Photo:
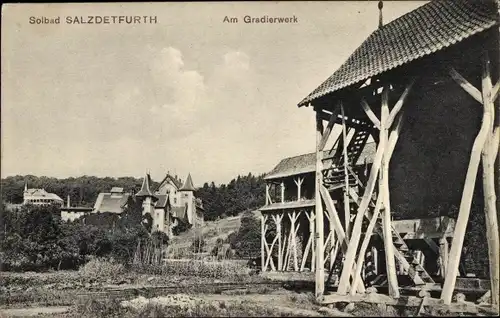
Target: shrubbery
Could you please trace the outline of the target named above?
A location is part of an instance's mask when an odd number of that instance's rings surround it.
[[[231,234],[228,236],[228,240],[231,245],[231,248],[235,250],[237,256],[241,258],[253,258],[260,257],[261,239],[261,228],[260,221],[254,217],[253,213],[245,213],[241,219],[241,225],[239,231]]]
[[[39,271],[51,269],[75,269],[86,262],[92,257],[105,257],[112,258],[125,265],[131,263],[137,251],[137,246],[167,246],[168,238],[164,233],[150,235],[148,230],[141,224],[141,213],[131,205],[109,228],[86,223],[85,219],[71,222],[63,222],[60,217],[59,207],[53,206],[24,206],[17,210],[7,210],[3,205],[0,217],[3,221],[3,228],[0,235],[0,270],[21,271]],[[107,215],[92,215],[93,219],[106,216]]]

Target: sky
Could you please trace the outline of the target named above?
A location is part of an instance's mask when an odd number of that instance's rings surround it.
[[[335,71],[378,25],[378,1],[334,1],[330,2],[261,2],[63,4],[14,4],[2,6],[1,81],[1,177],[27,174],[62,178],[86,175],[118,177],[125,176],[142,177],[147,170],[158,182],[168,172],[184,178],[190,172],[197,187],[205,182],[226,183],[238,175],[259,174],[269,172],[282,158],[315,151],[315,123],[313,109],[296,105]],[[157,24],[66,24],[65,16],[155,16]],[[386,23],[422,5],[424,1],[384,1],[383,18]],[[244,15],[281,17],[296,16],[298,24],[247,24],[243,22]],[[59,17],[61,24],[30,24],[30,17]],[[223,23],[225,16],[238,18],[238,23]]]

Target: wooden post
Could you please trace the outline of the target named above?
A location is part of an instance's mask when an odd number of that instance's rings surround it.
[[[371,252],[372,256],[374,269],[373,270],[376,275],[378,275],[379,274],[378,269],[378,251],[375,246],[372,246],[371,248]]]
[[[489,132],[482,153],[483,181],[483,191],[484,195],[486,230],[489,254],[489,263],[490,277],[492,296],[491,298],[492,304],[498,306],[499,298],[499,271],[500,264],[499,253],[500,249],[498,219],[496,205],[495,180],[495,171],[494,166],[496,154],[498,147],[498,141],[494,141],[494,125],[495,121],[494,108],[494,101],[492,97],[492,84],[490,72],[490,63],[487,52],[484,53],[483,67],[484,77],[483,75],[482,90],[483,102],[485,111],[490,112],[490,123]]]
[[[361,234],[361,229],[363,218],[371,200],[377,176],[378,175],[382,159],[384,152],[385,142],[381,140],[377,148],[377,150],[365,191],[362,199],[359,205],[348,246],[347,251],[345,254],[345,258],[337,292],[339,294],[346,294],[349,286],[349,277],[351,276],[353,268]]]
[[[340,248],[342,248],[343,253],[346,254],[348,250],[348,242],[345,236],[345,233],[339,218],[332,199],[327,189],[323,185],[320,191],[320,193],[325,203],[327,210],[331,212],[331,220],[333,220],[334,227],[337,234],[337,238],[340,244]],[[366,291],[363,285],[358,285],[358,292],[363,293]],[[349,271],[348,274],[353,277],[353,271]],[[349,284],[349,280],[347,283]],[[355,264],[352,265],[355,266]],[[344,274],[344,269],[343,272]]]
[[[394,252],[394,247],[392,237],[392,232],[390,208],[390,197],[389,193],[388,166],[389,156],[388,147],[384,147],[384,153],[381,165],[381,172],[379,175],[379,190],[382,195],[382,201],[383,207],[382,211],[383,219],[384,247],[385,245],[386,265],[389,288],[389,294],[395,298],[399,298],[399,291],[396,270]],[[389,134],[389,128],[388,124],[389,114],[388,96],[389,92],[389,86],[384,86],[382,93],[381,125],[380,134],[380,142],[386,145],[388,144]]]
[[[311,271],[315,271],[316,253],[316,248],[315,241],[316,243],[315,234],[316,234],[315,229],[315,225],[316,219],[314,210],[311,210],[310,228],[311,242]]]
[[[314,221],[308,213],[309,212],[305,211],[305,214],[309,222],[309,228],[310,232],[309,234],[309,238],[306,244],[306,246],[302,255],[302,259],[301,264],[300,271],[303,271],[309,254],[310,249],[311,250],[312,240],[314,235],[314,231],[312,226],[312,222],[314,222]],[[312,247],[313,250],[315,248],[313,247]]]
[[[327,213],[330,213],[329,221],[330,233],[331,233],[330,240],[331,249],[330,250],[330,267],[329,265],[330,270],[330,272],[333,268],[336,256],[336,252],[333,252],[333,255],[332,253],[334,246],[336,246],[334,223],[333,219],[334,217],[331,212],[327,210]]]
[[[268,244],[266,243],[265,234],[265,225],[267,216],[263,215],[261,215],[261,266],[262,272],[265,272],[266,271],[265,264],[265,244]]]
[[[491,120],[491,110],[487,107],[483,105],[483,115],[481,127],[478,134],[475,139],[472,149],[460,205],[458,218],[455,227],[444,283],[441,298],[446,305],[451,304],[454,289],[458,272],[462,248],[466,229],[469,217],[478,169],[481,157],[481,153],[483,149],[490,130]],[[482,84],[483,101],[491,97],[487,85],[489,75],[489,71],[483,65]]]
[[[350,208],[348,191],[349,187],[349,177],[347,168],[349,163],[348,161],[347,144],[347,138],[345,118],[344,109],[343,104],[340,104],[341,108],[342,122],[342,129],[343,147],[344,169],[344,174],[345,178],[344,185],[344,206],[345,228],[345,234],[347,239],[349,238],[350,222]]]
[[[365,233],[365,236],[362,243],[356,264],[356,266],[354,275],[354,279],[350,291],[350,295],[355,295],[358,285],[361,279],[360,273],[363,266],[365,256],[368,245],[371,239],[372,234],[378,217],[381,203],[382,202],[381,195],[379,195],[377,200],[375,209],[374,213]]]
[[[265,204],[268,205],[272,203],[270,198],[269,189],[269,185],[270,184],[266,183],[266,195]]]
[[[315,287],[315,296],[318,298],[322,296],[324,292],[324,285],[325,281],[324,272],[324,250],[323,243],[324,245],[323,211],[323,207],[320,192],[320,190],[323,185],[323,178],[322,174],[323,166],[322,160],[323,156],[323,151],[320,146],[322,141],[323,133],[323,123],[320,114],[319,108],[316,112],[316,158],[315,189],[315,200],[316,232],[316,264]]]
[[[445,278],[447,262],[448,262],[448,257],[449,247],[448,242],[446,237],[441,237],[439,243],[439,247],[440,271],[440,275],[444,278]]]
[[[299,177],[295,180],[294,181],[297,186],[297,201],[300,201],[301,199],[301,186],[303,182],[304,178]]]
[[[285,186],[283,180],[281,183],[281,203],[284,203],[285,201]]]

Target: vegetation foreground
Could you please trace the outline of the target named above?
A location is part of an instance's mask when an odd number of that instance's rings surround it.
[[[327,308],[322,308],[315,304],[312,290],[296,291],[285,289],[281,283],[276,283],[253,272],[240,262],[229,261],[209,262],[191,260],[184,262],[168,262],[159,268],[149,266],[125,269],[120,264],[110,260],[93,259],[76,271],[54,271],[42,273],[28,272],[21,273],[7,272],[0,272],[0,316],[25,316],[32,315],[56,317],[202,317],[259,316],[263,317],[296,316],[380,316],[395,315],[394,312],[381,311],[375,307],[366,308],[360,307],[349,313]],[[224,283],[235,284],[234,289],[218,290],[213,286]],[[206,276],[210,272],[219,272],[218,278]],[[154,288],[165,288],[155,295]],[[173,288],[170,292],[166,291],[167,286]]]

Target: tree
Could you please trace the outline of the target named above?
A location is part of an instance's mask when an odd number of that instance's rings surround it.
[[[247,213],[242,216],[240,229],[238,230],[237,234],[231,237],[231,246],[236,252],[237,256],[244,258],[252,258],[260,256],[261,235],[260,222],[251,213]]]

